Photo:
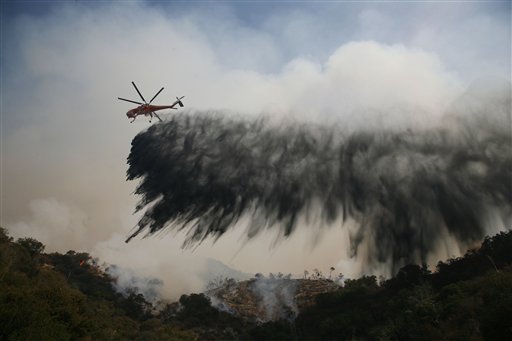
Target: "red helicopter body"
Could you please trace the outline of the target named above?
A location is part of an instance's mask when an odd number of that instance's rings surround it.
[[[130,110],[126,113],[127,117],[132,119],[131,123],[135,120],[137,116],[142,115],[146,116],[150,116],[150,122],[154,115],[161,121],[162,121],[160,117],[156,114],[156,111],[167,109],[178,109],[174,106],[178,105],[183,108],[184,106],[181,100],[185,96],[179,97],[181,98],[176,97],[177,99],[173,104],[169,105],[151,105],[152,102],[164,88],[162,87],[148,103],[144,98],[133,81],[132,84],[143,101],[144,103],[139,102],[118,97],[119,100],[121,100],[137,104],[140,104],[140,106]]]

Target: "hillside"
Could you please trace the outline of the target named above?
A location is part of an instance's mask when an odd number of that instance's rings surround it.
[[[373,275],[345,281],[343,288],[328,279],[292,279],[286,276],[258,276],[249,280],[238,281],[227,279],[210,288],[206,294],[183,295],[177,303],[160,303],[157,310],[136,289],[122,294],[114,290],[115,279],[102,270],[89,254],[70,251],[65,254],[44,253],[44,245],[31,238],[12,240],[5,229],[0,229],[0,340],[284,340],[340,340],[347,339],[370,340],[434,340],[470,339],[475,340],[503,340],[512,338],[512,232],[503,232],[495,236],[486,238],[479,249],[468,251],[465,256],[439,263],[434,274],[419,265],[406,265],[391,279],[379,282]]]
[[[9,237],[4,229],[0,229],[0,326],[0,340],[120,340],[133,339],[156,340],[195,340],[197,335],[174,324],[164,324],[152,317],[147,310],[148,304],[142,296],[134,294],[125,297],[115,292],[112,285],[113,280],[96,266],[87,262],[90,258],[89,254],[70,251],[65,254],[43,254],[44,245],[31,238],[20,239],[15,242]]]
[[[288,276],[270,274],[269,278],[259,275],[253,279],[237,282],[227,278],[220,286],[207,291],[206,293],[214,306],[221,310],[227,311],[246,320],[259,323],[283,319],[291,321],[302,311],[315,303],[315,297],[320,294],[338,290],[340,286],[332,281],[324,278],[314,279],[293,279]]]

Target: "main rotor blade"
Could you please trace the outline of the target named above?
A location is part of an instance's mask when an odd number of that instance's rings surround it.
[[[155,113],[157,112],[151,112],[159,119],[162,123],[162,119]]]
[[[121,100],[137,104],[142,105],[144,104],[136,101],[135,101],[122,98],[118,97],[119,100]]]
[[[147,104],[146,100],[144,98],[138,89],[133,81],[132,80],[132,84],[135,88],[137,92],[143,101]]]
[[[162,87],[154,96],[150,101],[149,104],[151,104],[154,99],[158,96],[160,92],[164,90],[164,87]]]

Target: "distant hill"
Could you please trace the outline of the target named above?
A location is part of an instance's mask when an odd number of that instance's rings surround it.
[[[234,269],[219,261],[215,259],[211,258],[207,258],[204,265],[203,269],[199,273],[200,279],[206,283],[220,279],[227,278],[232,278],[236,280],[245,280],[251,278],[253,275]]]

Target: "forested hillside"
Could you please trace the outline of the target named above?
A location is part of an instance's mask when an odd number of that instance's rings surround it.
[[[156,309],[140,294],[133,292],[123,295],[115,291],[113,285],[115,279],[104,272],[88,254],[70,251],[65,254],[45,253],[43,244],[32,238],[13,240],[4,228],[0,230],[0,340],[252,340],[512,340],[512,232],[503,232],[495,236],[486,238],[479,249],[469,251],[462,257],[439,263],[435,272],[431,273],[426,267],[411,265],[403,267],[394,278],[378,281],[374,275],[345,281],[345,285],[337,290],[317,295],[313,303],[299,312],[295,319],[280,320],[263,323],[213,308],[205,294],[184,295],[175,303],[163,303]]]
[[[3,228],[0,233],[0,340],[125,340],[129,339],[160,340],[193,340],[197,338],[196,334],[190,331],[185,331],[175,324],[162,322],[152,317],[147,310],[149,303],[140,295],[132,294],[126,297],[116,293],[111,285],[113,279],[89,262],[90,256],[85,253],[77,253],[70,251],[65,254],[43,254],[44,245],[31,238],[20,239],[15,242],[7,234]]]

